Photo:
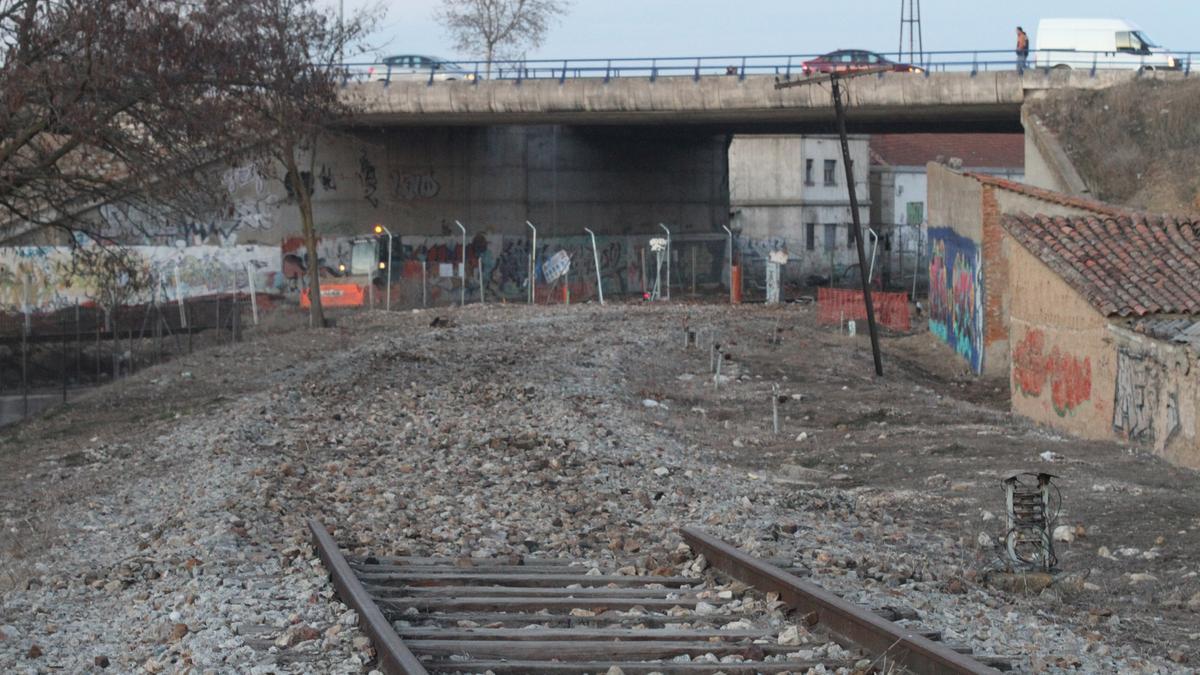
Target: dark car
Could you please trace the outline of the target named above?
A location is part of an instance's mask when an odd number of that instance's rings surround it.
[[[895,72],[924,72],[921,68],[908,64],[895,63],[876,53],[862,50],[837,50],[803,63],[802,67],[805,74],[841,72],[851,72],[872,69],[877,69]]]

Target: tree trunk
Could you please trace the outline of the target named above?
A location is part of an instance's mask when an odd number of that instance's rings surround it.
[[[486,48],[486,52],[485,79],[491,79],[492,65],[494,57],[494,45],[488,44]]]
[[[310,326],[323,328],[325,324],[321,299],[317,239],[311,198],[295,160],[295,146],[289,143],[283,154],[290,182],[297,197],[297,202],[302,224],[302,230],[307,251],[306,262],[309,284],[310,310]]]

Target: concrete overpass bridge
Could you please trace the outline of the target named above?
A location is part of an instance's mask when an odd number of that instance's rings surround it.
[[[378,72],[344,87],[341,94],[356,113],[320,152],[312,181],[323,231],[332,238],[360,235],[380,221],[405,234],[457,236],[456,219],[478,231],[519,237],[527,233],[526,220],[537,223],[540,236],[580,234],[585,226],[605,235],[658,232],[658,223],[670,223],[678,234],[725,234],[721,226],[730,223],[730,141],[735,133],[832,133],[831,96],[826,85],[775,90],[776,75],[703,73],[648,76],[626,72],[619,76],[547,77],[441,81],[414,80],[378,81]],[[1049,90],[1102,88],[1137,78],[1185,77],[1179,73],[1029,69],[1021,75],[1014,71],[895,73],[857,78],[850,83],[849,117],[851,132],[1022,131],[1022,105]],[[274,208],[258,213],[261,198],[245,207],[252,217],[237,241],[270,243],[277,233],[299,232],[293,209]],[[1026,176],[1037,175],[1046,151],[1026,135]],[[289,196],[281,192],[270,199],[283,205]]]
[[[785,132],[806,133],[828,131],[833,113],[828,85],[775,90],[776,75],[743,76],[645,77],[455,81],[370,81],[347,84],[342,96],[355,112],[351,127],[476,126],[507,125],[654,126],[691,127],[721,133]],[[1177,73],[1027,69],[1023,74],[1015,71],[914,73],[885,73],[851,80],[848,116],[851,132],[1021,131],[1021,106],[1031,97],[1052,89],[1098,89],[1141,77],[1183,77]]]

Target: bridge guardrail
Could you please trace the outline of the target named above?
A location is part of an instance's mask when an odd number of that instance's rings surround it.
[[[526,80],[554,80],[601,79],[606,82],[623,78],[641,78],[653,81],[661,77],[691,77],[695,82],[705,77],[727,77],[770,76],[785,80],[805,76],[803,63],[816,58],[821,54],[779,55],[734,55],[589,59],[533,59],[454,62],[463,70],[459,76],[438,70],[394,72],[387,64],[368,62],[349,62],[342,64],[344,83],[376,81],[385,86],[394,81],[424,81],[431,86],[453,77],[460,84],[473,84],[483,80],[504,80],[519,83]],[[916,59],[903,59],[894,52],[881,54],[888,59],[914,67],[914,72],[927,75],[937,72],[969,72],[973,75],[982,72],[1068,69],[1086,71],[1093,76],[1100,70],[1128,70],[1157,69],[1178,71],[1188,76],[1200,51],[1170,52],[1176,64],[1168,69],[1155,65],[1156,56],[1103,52],[1051,50],[1031,50],[1023,66],[1014,50],[971,50],[967,51],[934,51],[918,54]],[[1125,59],[1121,65],[1109,63],[1114,58]],[[886,77],[886,72],[875,77]]]

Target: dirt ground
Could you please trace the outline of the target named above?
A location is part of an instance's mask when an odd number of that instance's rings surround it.
[[[706,424],[680,424],[672,430],[696,443],[743,445],[728,458],[765,474],[799,476],[800,482],[853,489],[911,491],[919,497],[892,515],[919,523],[916,528],[953,534],[971,557],[963,565],[981,573],[998,556],[975,545],[980,532],[999,539],[1005,505],[1002,478],[1016,471],[1054,473],[1064,500],[1058,523],[1077,527],[1075,541],[1056,543],[1061,577],[1071,581],[1026,600],[1061,621],[1102,634],[1105,641],[1136,644],[1189,661],[1200,659],[1198,552],[1200,548],[1200,481],[1195,471],[1175,467],[1139,449],[1118,443],[1085,441],[1039,427],[1008,413],[1009,382],[972,376],[962,361],[927,333],[883,336],[884,378],[874,378],[869,339],[817,326],[812,308],[774,308],[741,308],[725,316],[699,316],[701,349],[685,359],[705,361],[709,329],[756,386],[720,392],[710,381],[672,382],[680,365],[670,362],[648,368],[643,363],[628,373],[649,394],[662,395],[680,405],[705,409]],[[772,382],[804,398],[781,404],[781,434],[773,435],[770,402]],[[773,330],[779,330],[779,344],[768,343]],[[997,517],[983,521],[985,511]]]
[[[106,387],[41,417],[4,430],[0,443],[0,592],[29,588],[54,564],[53,553],[77,536],[76,524],[62,517],[67,510],[131,490],[150,479],[187,481],[176,462],[145,449],[170,439],[185,419],[220,423],[241,403],[268,392],[301,391],[336,427],[367,413],[353,410],[358,391],[365,406],[384,390],[420,397],[425,385],[407,379],[408,359],[354,351],[398,334],[438,347],[462,361],[440,365],[459,382],[456,396],[471,397],[532,368],[549,380],[584,381],[595,372],[596,389],[553,394],[581,408],[605,408],[604,427],[638,429],[685,447],[699,466],[714,465],[787,494],[804,495],[793,521],[784,506],[767,517],[776,525],[746,525],[770,552],[809,559],[852,538],[843,519],[853,519],[853,549],[830,572],[829,583],[847,585],[890,556],[900,556],[915,571],[924,560],[958,572],[925,574],[940,598],[960,594],[982,613],[1016,611],[1113,649],[1120,647],[1163,665],[1200,660],[1197,560],[1200,512],[1197,475],[1117,443],[1084,442],[1038,428],[1007,413],[1008,382],[972,377],[958,359],[926,333],[883,336],[883,378],[873,375],[868,340],[816,324],[814,308],[799,306],[638,305],[536,309],[490,307],[484,318],[468,309],[344,318],[340,328],[272,335],[198,352]],[[1077,527],[1074,541],[1057,543],[1060,572],[1053,586],[1033,593],[993,588],[983,580],[999,555],[979,539],[1002,536],[1003,477],[1013,470],[1052,472],[1063,492],[1061,523]],[[1017,665],[1031,671],[1080,669],[1070,653]],[[435,313],[494,337],[490,341],[428,326]],[[342,379],[338,364],[350,358],[388,381]],[[710,374],[709,343],[718,343],[728,355],[719,385]],[[436,550],[437,536],[413,523],[407,530],[420,551]],[[489,428],[497,420],[430,420],[433,427]],[[308,500],[347,500],[308,489],[291,495],[295,507]],[[772,385],[779,385],[781,433],[772,432]],[[628,451],[650,467],[664,449],[649,446]],[[84,448],[99,446],[121,461],[117,472]],[[839,504],[871,503],[879,520],[868,528],[863,512]],[[753,497],[741,483],[729,484],[728,502]],[[288,467],[280,492],[306,475]],[[507,329],[504,322],[534,315],[538,323]],[[697,333],[697,346],[684,347],[685,326]],[[735,532],[736,521],[707,524]],[[251,438],[268,454],[276,443]],[[815,582],[826,573],[813,562]],[[646,533],[630,519],[630,532]],[[662,534],[667,548],[678,538]]]

